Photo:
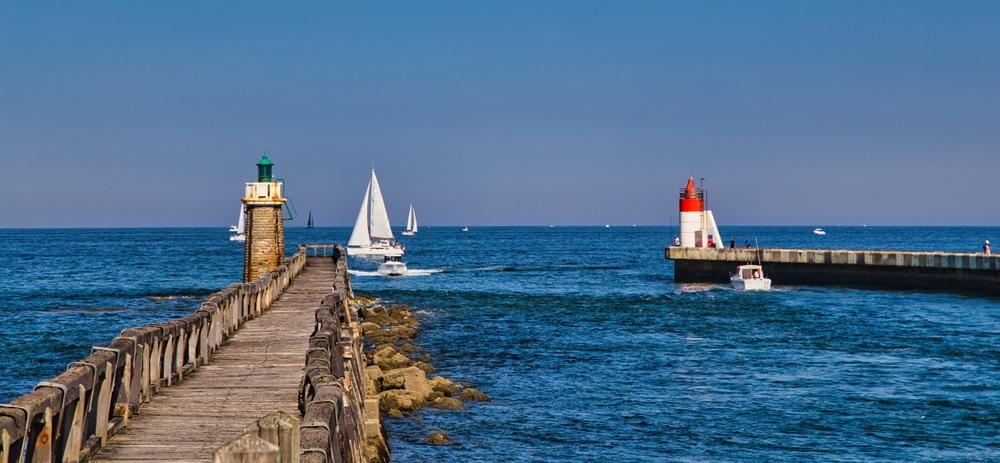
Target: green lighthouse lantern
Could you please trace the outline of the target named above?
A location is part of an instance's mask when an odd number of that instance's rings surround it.
[[[265,153],[257,164],[258,170],[258,182],[272,182],[272,173],[273,163]]]

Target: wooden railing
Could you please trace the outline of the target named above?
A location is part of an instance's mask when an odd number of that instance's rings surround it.
[[[340,253],[343,252],[343,248],[339,245],[335,244],[301,244],[299,247],[300,251],[305,253],[309,257],[332,257],[336,260],[339,260]]]
[[[324,298],[316,312],[316,327],[310,338],[305,360],[306,366],[300,394],[300,411],[303,415],[301,435],[301,461],[305,463],[360,462],[365,461],[363,453],[365,446],[365,410],[363,380],[364,361],[360,329],[350,303],[352,295],[346,262],[346,254],[341,246],[337,248],[335,285],[331,294]]]
[[[0,406],[0,463],[80,462],[88,459],[114,435],[128,426],[129,418],[162,387],[181,382],[193,371],[210,362],[212,353],[243,324],[267,310],[305,266],[306,252],[301,249],[278,269],[251,283],[235,284],[210,295],[195,313],[183,318],[123,331],[107,347],[94,347],[90,356],[69,365],[65,372],[50,380],[38,384],[32,392]]]
[[[299,463],[300,421],[298,417],[282,412],[274,412],[256,421],[247,427],[240,436],[232,440],[213,452],[213,463]]]
[[[301,245],[300,254],[311,248],[321,249],[335,260],[335,277],[332,292],[323,299],[315,312],[315,329],[309,339],[308,349],[305,355],[305,370],[299,393],[299,410],[302,416],[300,421],[291,422],[300,437],[298,442],[278,439],[273,431],[268,438],[262,435],[251,425],[242,435],[215,451],[215,463],[249,461],[275,463],[356,463],[388,460],[389,452],[384,436],[377,398],[365,398],[364,379],[365,358],[363,353],[362,336],[356,312],[351,303],[352,293],[344,249],[338,245]],[[373,448],[379,455],[365,456],[366,448]],[[297,460],[290,459],[292,454],[297,455]]]

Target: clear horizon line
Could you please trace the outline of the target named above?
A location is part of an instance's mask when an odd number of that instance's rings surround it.
[[[741,224],[720,226],[720,229],[735,227],[824,227],[831,228],[846,227],[871,228],[1000,228],[1000,225],[925,225],[903,224],[880,224],[876,225],[860,224],[820,225],[812,224]],[[108,226],[26,226],[0,227],[0,230],[62,230],[85,229],[229,229],[227,225],[210,226],[204,225],[139,226],[135,225],[118,226],[110,225]],[[566,224],[558,225],[522,224],[500,225],[421,225],[425,228],[461,228],[467,226],[471,228],[499,228],[512,227],[535,228],[582,228],[586,227],[605,228],[606,224]],[[607,224],[611,228],[678,228],[677,224],[648,224],[638,225]],[[353,228],[353,225],[318,225],[313,228]],[[307,228],[303,225],[287,226],[284,228]],[[404,229],[406,225],[399,225],[392,228]]]

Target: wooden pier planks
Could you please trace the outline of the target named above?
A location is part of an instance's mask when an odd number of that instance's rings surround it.
[[[112,438],[107,447],[98,452],[91,462],[139,461],[144,462],[198,462],[211,461],[213,451],[239,435],[245,427],[269,412],[282,411],[298,415],[297,397],[309,336],[314,329],[315,311],[323,297],[330,293],[334,283],[335,268],[332,258],[309,258],[306,268],[269,310],[259,317],[248,322],[212,356],[211,362],[195,371],[180,384],[163,389],[131,419],[127,428]]]

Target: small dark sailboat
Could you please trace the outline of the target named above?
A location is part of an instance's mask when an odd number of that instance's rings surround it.
[[[311,211],[309,211],[309,213],[307,221],[305,228],[314,228],[313,216]]]

